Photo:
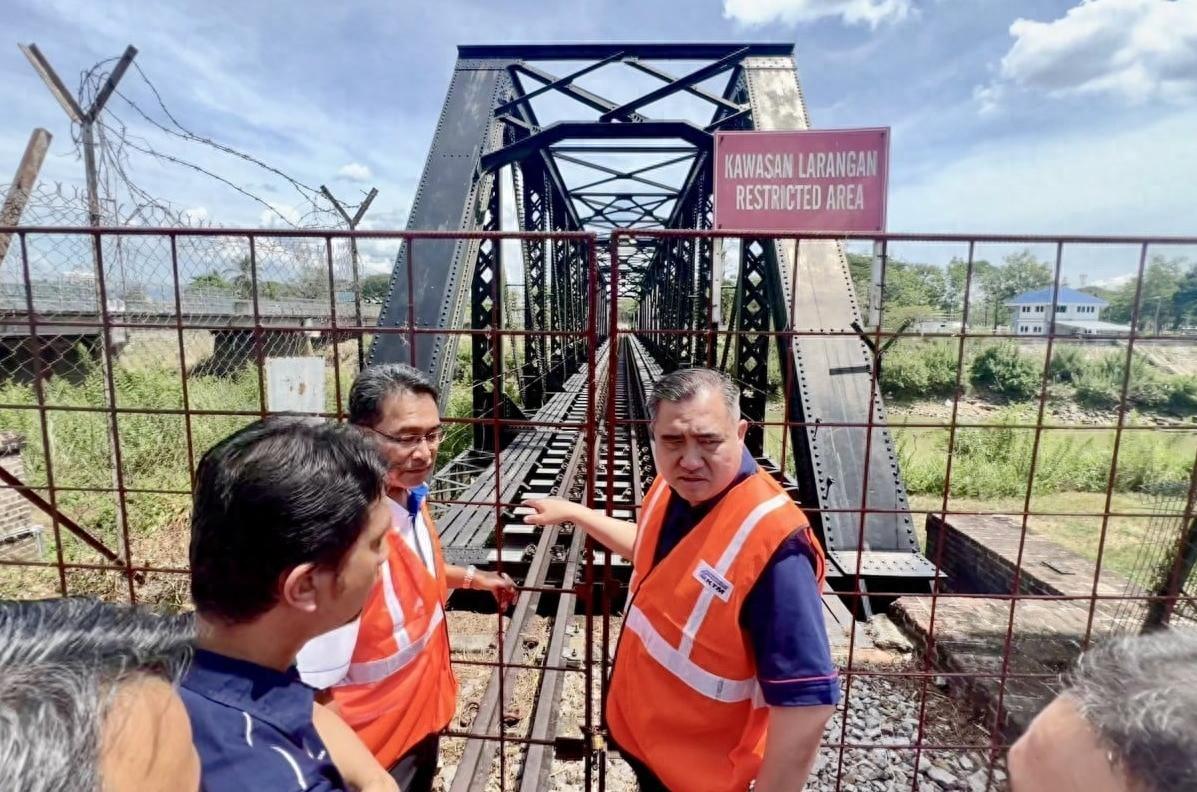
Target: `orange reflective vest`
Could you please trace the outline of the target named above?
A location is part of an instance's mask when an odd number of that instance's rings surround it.
[[[757,682],[751,642],[739,622],[742,604],[777,549],[796,530],[805,530],[817,561],[816,573],[821,587],[825,569],[822,550],[801,510],[769,474],[759,471],[733,487],[695,528],[657,564],[653,562],[671,490],[659,475],[645,498],[636,538],[630,596],[614,664],[606,710],[607,725],[614,741],[650,768],[668,788],[682,792],[743,792],[757,775],[764,753],[769,713]]]
[[[446,727],[455,712],[458,685],[450,665],[450,648],[444,608],[448,596],[441,546],[432,518],[425,503],[420,510],[431,542],[436,572],[434,576],[396,529],[387,533],[390,551],[362,613],[358,636],[346,677],[330,689],[337,710],[386,769],[422,739]]]

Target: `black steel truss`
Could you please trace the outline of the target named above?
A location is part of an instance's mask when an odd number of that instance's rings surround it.
[[[769,242],[759,239],[744,239],[741,243],[740,268],[737,300],[734,377],[741,390],[741,415],[751,423],[745,440],[749,450],[756,455],[764,455],[763,429],[758,422],[765,420],[768,384],[769,338],[771,301],[769,270],[766,248]]]
[[[788,44],[620,44],[463,46],[409,223],[410,229],[498,228],[500,172],[511,169],[521,230],[590,230],[601,236],[615,229],[712,227],[712,132],[729,129],[799,129],[807,122]],[[750,420],[749,449],[763,453],[765,419],[772,357],[793,377],[782,385],[796,426],[790,455],[801,499],[833,514],[816,520],[834,565],[848,569],[860,548],[913,555],[916,545],[879,400],[869,379],[852,373],[869,368],[870,355],[831,332],[828,337],[784,337],[772,348],[769,332],[807,328],[815,321],[848,324],[857,311],[845,263],[826,252],[787,258],[775,240],[742,240],[734,305],[713,307],[722,287],[722,243],[713,240],[623,238],[613,256],[602,250],[596,271],[601,285],[618,269],[619,287],[611,299],[636,299],[642,341],[666,371],[693,364],[725,366],[741,385],[743,415]],[[524,339],[517,380],[523,408],[538,408],[586,358],[585,328],[606,332],[608,289],[590,290],[590,261],[582,243],[540,239],[522,242]],[[381,323],[404,325],[404,307],[414,304],[419,327],[460,327],[468,304],[470,327],[489,330],[505,316],[502,261],[498,246],[437,241],[400,254]],[[440,335],[417,336],[417,349],[408,349],[402,334],[381,334],[371,360],[410,359],[432,372],[444,389],[451,376],[456,347]],[[473,339],[474,414],[483,418],[498,400],[505,412],[517,408],[492,386],[503,365],[501,350],[484,334]],[[632,71],[650,86],[636,96],[620,96],[602,78],[617,68]],[[414,283],[414,300],[401,285],[410,257],[446,277]],[[817,428],[819,420],[844,424],[876,419],[872,433]],[[865,522],[863,546],[852,509],[860,506],[864,482],[871,514]],[[504,441],[479,430],[474,445],[486,449]],[[721,74],[728,78],[721,92],[710,87]],[[680,118],[674,107],[699,107]],[[911,561],[912,577],[926,570]],[[810,282],[827,289],[812,295]]]

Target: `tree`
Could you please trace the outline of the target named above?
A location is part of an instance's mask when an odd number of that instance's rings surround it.
[[[997,327],[1004,312],[1003,307],[1005,302],[1022,293],[1052,285],[1053,273],[1050,267],[1036,259],[1029,250],[1025,250],[1006,256],[1003,265],[990,268],[985,274],[982,280],[981,288],[987,302],[993,311],[993,328]]]
[[[216,271],[209,272],[192,278],[190,286],[194,288],[217,291],[232,291],[234,286],[220,273]]]
[[[872,259],[870,255],[848,252],[845,256],[855,288],[858,301],[863,305],[867,302],[871,281]]]
[[[329,283],[328,272],[324,267],[316,266],[304,266],[295,278],[279,285],[279,292],[282,296],[312,299],[327,299],[329,290]]]
[[[1165,327],[1175,328],[1181,320],[1175,309],[1175,300],[1180,290],[1182,280],[1187,277],[1184,271],[1186,261],[1182,258],[1169,259],[1157,254],[1149,262],[1144,272],[1139,307],[1138,329],[1144,330],[1149,326],[1156,329],[1157,319],[1160,328]],[[1133,315],[1137,284],[1135,279],[1131,279],[1112,292],[1108,298],[1109,306],[1103,314],[1107,321],[1129,324]]]
[[[1191,266],[1177,284],[1177,289],[1172,298],[1172,313],[1175,328],[1191,326],[1197,319],[1197,263]]]
[[[371,302],[382,302],[386,297],[390,281],[390,275],[386,274],[377,274],[366,276],[361,282],[361,299]]]
[[[977,258],[973,261],[971,282],[968,276],[968,261],[954,256],[947,264],[944,281],[944,289],[940,306],[942,311],[953,316],[963,313],[965,283],[970,285],[970,317],[977,317],[981,312],[976,300],[982,293],[981,286],[987,276],[995,268],[986,260]]]
[[[940,308],[946,287],[944,270],[934,265],[908,262],[890,256],[886,264],[884,274],[883,309],[889,323],[896,316],[923,316],[937,312]],[[846,257],[857,294],[858,301],[863,305],[867,304],[872,282],[872,255],[848,253]]]
[[[946,287],[945,274],[942,269],[932,265],[892,261],[886,267],[885,288],[883,294],[886,306],[900,307],[917,306],[926,306],[937,307],[941,304]]]

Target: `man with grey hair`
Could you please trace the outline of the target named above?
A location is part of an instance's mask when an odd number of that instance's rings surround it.
[[[561,499],[533,499],[527,522],[540,526],[570,521],[634,564],[628,603],[609,688],[606,712],[609,733],[639,777],[641,789],[743,791],[755,782],[757,792],[788,792],[802,788],[813,764],[825,725],[839,697],[838,677],[830,656],[822,612],[823,553],[804,515],[772,477],[760,469],[743,443],[748,423],[740,418],[738,389],[725,375],[709,369],[695,368],[672,372],[657,381],[648,403],[653,452],[658,474],[633,525]]]
[[[1062,693],[1039,714],[1011,750],[1008,760],[1011,792],[1174,792],[1197,789],[1197,631],[1177,629],[1138,637],[1116,638],[1081,655]]]
[[[349,724],[404,792],[432,789],[439,755],[439,734],[454,715],[458,688],[450,663],[448,633],[443,611],[450,588],[480,589],[492,593],[502,610],[515,598],[515,584],[509,576],[445,563],[427,501],[428,485],[443,435],[436,388],[423,372],[403,364],[382,364],[363,369],[349,392],[349,421],[376,442],[387,465],[386,494],[392,522],[386,537],[386,561],[359,618],[344,627],[310,641],[299,654],[299,670],[307,684],[327,690],[331,705]]]
[[[27,792],[165,792],[199,789],[200,766],[187,713],[175,687],[188,666],[194,632],[190,617],[162,617],[143,609],[75,598],[38,601],[0,602],[0,789]]]

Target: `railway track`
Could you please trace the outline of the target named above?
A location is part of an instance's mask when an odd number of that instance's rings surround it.
[[[584,674],[588,691],[605,686],[606,664],[583,664],[575,647],[578,623],[584,621],[585,654],[595,658],[595,641],[608,644],[604,614],[630,571],[628,562],[589,544],[583,532],[570,525],[539,527],[525,525],[522,518],[532,510],[517,503],[528,498],[555,496],[587,501],[620,519],[633,520],[653,470],[644,424],[644,390],[659,374],[659,368],[634,338],[625,337],[613,362],[605,345],[596,354],[594,381],[594,413],[589,412],[586,370],[573,375],[533,418],[537,422],[583,426],[589,414],[595,418],[597,446],[592,456],[583,431],[576,428],[540,428],[524,432],[500,454],[497,476],[493,461],[456,500],[470,502],[451,509],[442,520],[442,539],[449,559],[516,570],[523,587],[498,647],[504,668],[492,670],[469,728],[458,735],[468,738],[450,787],[453,792],[493,788],[497,777],[512,778],[506,744],[521,743],[517,779],[520,792],[548,789],[552,765],[560,752],[576,758],[587,753],[587,734],[597,734],[600,717],[597,697],[587,695],[581,726],[582,739],[558,736],[578,724],[563,724],[562,692],[567,674]],[[523,636],[538,613],[550,620],[547,641],[537,663],[521,662]],[[518,674],[536,674],[533,702],[513,703]],[[508,729],[504,714],[532,708],[521,729]],[[504,506],[495,522],[495,492]],[[589,776],[597,767],[587,760],[583,771]]]

